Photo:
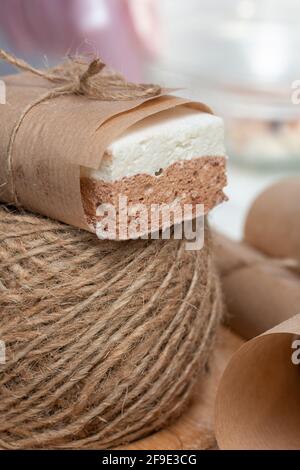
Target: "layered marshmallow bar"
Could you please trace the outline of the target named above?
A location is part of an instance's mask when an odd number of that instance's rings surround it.
[[[81,169],[81,188],[84,208],[89,223],[95,224],[97,220],[96,214],[97,208],[100,204],[109,203],[118,208],[119,195],[127,196],[129,204],[145,204],[148,208],[152,204],[166,204],[171,205],[175,202],[181,204],[203,204],[206,214],[216,205],[226,199],[223,189],[226,184],[226,160],[224,144],[224,128],[222,119],[214,115],[198,111],[185,105],[171,110],[165,111],[145,119],[132,127],[124,134],[112,143],[106,151],[102,160],[100,168],[96,171],[85,168]]]

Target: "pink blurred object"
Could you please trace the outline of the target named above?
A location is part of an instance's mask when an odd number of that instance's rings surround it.
[[[35,57],[59,57],[68,54],[97,54],[109,65],[121,72],[130,80],[138,81],[142,80],[142,65],[146,56],[151,57],[158,52],[159,32],[156,0],[92,0],[1,0],[0,30],[3,31],[11,49],[17,54]]]

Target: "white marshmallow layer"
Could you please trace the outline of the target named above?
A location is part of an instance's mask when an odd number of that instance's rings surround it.
[[[181,107],[165,111],[145,119],[132,127],[124,134],[110,145],[102,161],[99,170],[83,169],[82,174],[97,180],[112,181],[142,173],[146,174],[155,175],[162,169],[166,168],[175,162],[207,156],[225,156],[223,119],[207,113],[203,113],[187,107]]]

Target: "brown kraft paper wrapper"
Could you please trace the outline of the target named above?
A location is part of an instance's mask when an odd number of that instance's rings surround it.
[[[216,263],[221,276],[225,300],[228,311],[228,324],[246,339],[255,337],[241,347],[229,363],[219,384],[215,408],[215,430],[218,444],[221,449],[300,449],[300,367],[300,342],[294,343],[300,336],[300,298],[298,262],[292,259],[276,259],[268,257],[244,242],[237,243],[215,232],[214,237]]]
[[[169,90],[164,90],[160,97],[144,99],[132,99],[128,101],[101,101],[73,95],[55,97],[32,107],[26,116],[16,134],[13,146],[11,162],[8,161],[8,148],[13,131],[25,109],[39,99],[55,86],[46,80],[26,73],[5,77],[7,104],[0,106],[0,202],[15,203],[15,193],[19,205],[29,210],[86,230],[94,232],[95,228],[87,223],[82,204],[80,185],[80,167],[84,166],[93,169],[98,169],[104,152],[110,143],[135,123],[153,114],[185,104],[201,111],[212,113],[206,105],[167,94]]]
[[[215,413],[215,427],[218,444],[221,449],[233,449],[242,450],[250,449],[261,450],[300,449],[300,370],[299,366],[300,358],[300,313],[242,346],[230,361],[221,380],[217,395]]]

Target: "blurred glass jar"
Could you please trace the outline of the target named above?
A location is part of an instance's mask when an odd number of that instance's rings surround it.
[[[225,117],[228,155],[240,163],[264,167],[273,167],[300,166],[300,105],[292,102],[293,89],[292,85],[300,76],[300,0],[225,0],[192,0],[179,4],[179,0],[172,0],[174,16],[167,27],[167,45],[163,59],[165,70],[171,71],[185,77],[181,83],[195,90],[202,90],[194,96],[210,104],[215,112]]]
[[[292,92],[287,88],[286,95],[280,91],[271,93],[267,90],[253,91],[249,93],[237,90],[235,91],[219,89],[210,95],[212,96],[208,100],[217,112],[222,115],[225,121],[227,151],[232,160],[240,164],[262,168],[282,169],[289,168],[300,168],[300,106],[292,103]]]

